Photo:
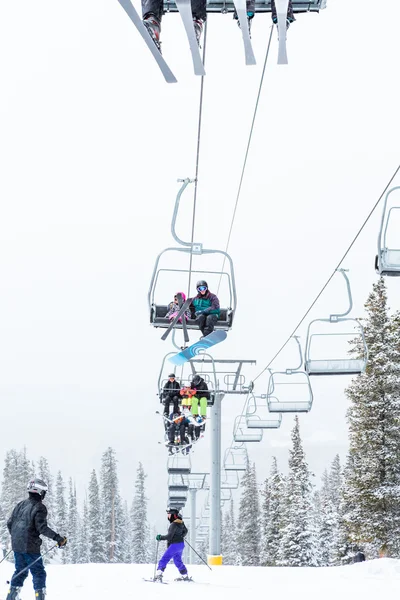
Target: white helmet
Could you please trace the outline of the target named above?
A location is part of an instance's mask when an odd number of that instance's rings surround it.
[[[48,487],[44,481],[38,478],[33,478],[28,482],[27,487],[27,491],[30,493],[34,493],[39,494],[43,499],[48,489]]]

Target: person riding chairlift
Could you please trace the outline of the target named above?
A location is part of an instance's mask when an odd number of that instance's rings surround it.
[[[171,322],[175,318],[179,311],[179,307],[178,294],[181,294],[183,304],[186,300],[186,296],[183,292],[179,292],[174,296],[174,300],[168,305],[168,310],[166,316]],[[184,314],[186,321],[191,317],[191,313],[188,307]],[[178,322],[182,323],[182,318],[179,318]]]
[[[220,303],[218,297],[209,291],[207,281],[201,280],[196,283],[197,295],[192,300],[190,307],[191,310],[194,314],[198,325],[204,337],[213,332],[216,324],[220,315]]]

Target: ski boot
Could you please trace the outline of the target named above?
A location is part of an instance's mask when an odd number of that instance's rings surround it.
[[[154,578],[154,582],[160,582],[161,584],[163,577],[163,570],[159,570],[161,569],[157,570],[156,575]]]
[[[250,38],[251,36],[251,28],[252,20],[254,16],[254,12],[248,11],[247,14],[248,25],[249,33]],[[238,27],[241,28],[240,22],[237,15],[236,10],[233,14],[233,17],[237,22]]]
[[[196,40],[200,48],[200,41],[203,29],[204,23],[205,22],[201,19],[194,18],[193,20],[194,28],[196,36]]]
[[[35,592],[35,600],[45,600],[46,592],[46,588],[41,588],[43,589],[37,590]]]
[[[161,54],[161,47],[160,36],[161,24],[159,20],[152,14],[147,14],[143,20],[143,24],[144,24],[150,36],[155,44],[157,48]]]
[[[21,587],[17,587],[11,586],[8,593],[6,600],[19,600],[20,598],[20,594],[19,596],[20,591],[22,588]]]

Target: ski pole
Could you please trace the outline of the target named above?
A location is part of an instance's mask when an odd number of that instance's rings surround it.
[[[210,566],[208,564],[194,548],[185,540],[185,542],[195,553],[209,569],[212,570]]]
[[[21,574],[28,570],[37,562],[44,556],[57,547],[58,547],[58,543],[55,544],[55,545],[51,547],[37,558],[17,573],[12,577],[11,581],[7,581],[7,584],[10,584],[13,579],[17,577]]]
[[[11,554],[12,550],[11,550],[0,560],[0,564]]]
[[[155,581],[157,565],[158,555],[159,544],[159,540],[157,540],[156,549],[155,563],[154,568],[154,574],[153,578]]]

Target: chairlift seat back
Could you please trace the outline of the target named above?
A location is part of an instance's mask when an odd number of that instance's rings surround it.
[[[170,324],[170,320],[166,316],[168,309],[168,305],[163,305],[153,304],[151,308],[150,321],[153,326],[157,328],[168,328]],[[219,318],[215,326],[215,329],[228,330],[232,327],[233,317],[233,312],[231,308],[221,308]],[[189,318],[191,319],[186,320],[187,329],[194,329],[199,330],[196,320]],[[175,326],[176,329],[182,329],[182,323],[177,323]]]

